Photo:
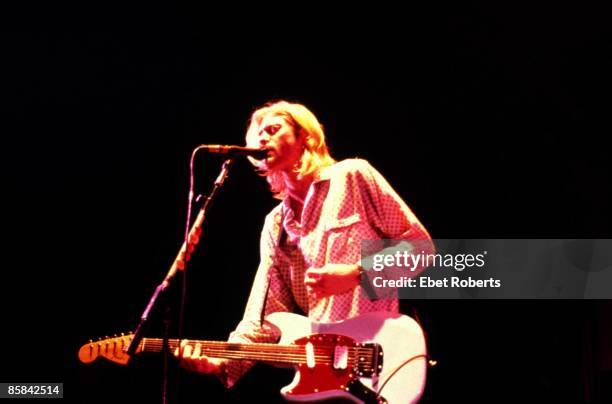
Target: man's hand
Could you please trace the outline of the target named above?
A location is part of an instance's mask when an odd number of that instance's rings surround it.
[[[354,288],[359,285],[359,266],[354,264],[327,264],[323,267],[319,268],[309,268],[305,273],[305,283],[309,293],[314,293],[317,298],[344,293]]]
[[[201,354],[201,344],[196,343],[194,348],[187,344],[185,340],[182,340],[180,348],[176,348],[174,354],[179,360],[180,365],[186,369],[200,373],[218,375],[222,375],[226,360],[225,359],[211,358]]]

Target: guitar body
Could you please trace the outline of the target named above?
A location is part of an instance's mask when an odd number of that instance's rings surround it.
[[[381,361],[378,375],[362,376],[356,368],[349,366],[344,368],[328,363],[317,363],[317,359],[309,363],[301,363],[296,366],[296,374],[292,383],[281,390],[283,397],[289,401],[321,401],[333,398],[342,398],[355,402],[386,402],[393,404],[417,402],[423,393],[426,377],[427,351],[422,329],[412,318],[400,314],[385,312],[373,312],[351,319],[335,323],[311,323],[307,318],[291,313],[273,313],[266,319],[281,330],[282,336],[279,344],[290,343],[301,345],[311,344],[312,352],[334,350],[342,354],[342,347],[353,347],[365,343],[376,343],[382,350]]]

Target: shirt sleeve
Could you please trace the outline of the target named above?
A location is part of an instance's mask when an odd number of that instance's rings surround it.
[[[279,271],[279,265],[283,265],[276,252],[279,229],[279,221],[275,219],[276,215],[272,212],[266,219],[260,242],[260,262],[244,313],[243,317],[237,327],[230,335],[228,341],[242,343],[273,343],[279,341],[280,333],[272,326],[263,321],[264,317],[273,312],[288,311],[293,311],[295,305],[291,290],[286,284]],[[225,371],[219,377],[227,388],[232,387],[242,375],[254,365],[254,361],[245,361],[231,360],[226,364]]]
[[[431,254],[435,253],[435,247],[428,232],[412,211],[382,175],[366,161],[361,160],[355,173],[356,180],[359,185],[361,200],[369,221],[376,229],[382,239],[391,239],[396,241],[395,249],[409,250],[414,253]],[[376,273],[392,280],[408,274],[405,268],[386,268],[384,273]],[[408,273],[410,277],[416,276],[427,267],[421,265]]]

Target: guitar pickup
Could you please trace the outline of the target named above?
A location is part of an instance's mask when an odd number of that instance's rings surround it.
[[[334,349],[333,365],[334,369],[346,369],[348,366],[348,356],[349,350],[346,345],[337,345]]]
[[[381,373],[383,365],[383,350],[380,344],[374,343],[360,343],[356,345],[355,371],[357,375],[361,377],[372,377]]]

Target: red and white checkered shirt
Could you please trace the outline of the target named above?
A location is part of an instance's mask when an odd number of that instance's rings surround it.
[[[229,342],[275,342],[280,337],[265,325],[261,325],[262,316],[281,311],[293,311],[298,308],[307,315],[311,321],[328,322],[343,320],[373,311],[398,311],[398,298],[370,300],[361,286],[341,294],[320,298],[308,293],[304,283],[304,273],[309,267],[319,268],[331,263],[338,264],[359,264],[361,259],[361,240],[390,239],[421,240],[431,241],[428,233],[409,208],[388,183],[367,161],[359,159],[346,159],[322,170],[318,179],[311,184],[304,202],[301,220],[296,217],[287,198],[272,210],[266,217],[260,244],[261,259],[242,321],[230,336]],[[232,386],[242,374],[252,366],[253,362],[241,361],[229,361],[223,380],[227,387]]]

